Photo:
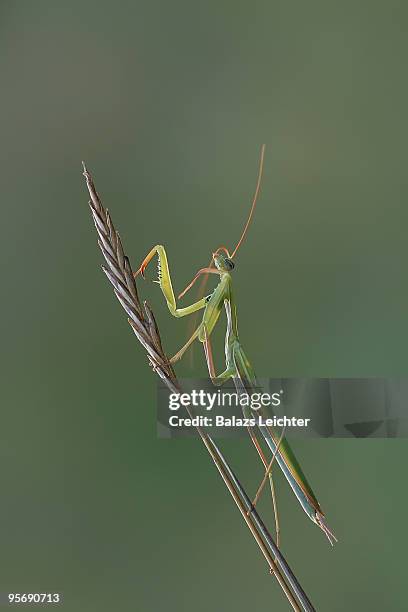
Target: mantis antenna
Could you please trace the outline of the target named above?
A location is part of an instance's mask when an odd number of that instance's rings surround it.
[[[240,247],[246,235],[248,229],[250,225],[257,200],[260,188],[262,178],[264,158],[265,148],[265,144],[263,144],[261,148],[261,153],[260,158],[258,175],[256,187],[250,210],[246,223],[240,238],[233,252],[230,256],[232,260]]]
[[[258,174],[257,183],[250,210],[247,220],[240,238],[232,254],[230,254],[228,249],[224,246],[219,247],[215,252],[224,251],[229,258],[233,259],[245,238],[252,219],[260,189],[261,182],[262,178],[265,148],[265,144],[262,144],[261,150]],[[190,283],[178,296],[179,299],[184,296],[187,291],[194,285],[199,275],[200,275],[204,272],[200,270]],[[204,277],[198,293],[201,294],[204,290],[208,277],[208,273]],[[209,266],[211,266],[212,260],[211,258]]]

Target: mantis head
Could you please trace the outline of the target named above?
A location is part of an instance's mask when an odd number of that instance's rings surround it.
[[[212,261],[214,262],[215,268],[221,272],[229,272],[234,269],[235,265],[228,251],[225,247],[221,247],[212,254]],[[220,250],[225,250],[226,255],[220,253]]]

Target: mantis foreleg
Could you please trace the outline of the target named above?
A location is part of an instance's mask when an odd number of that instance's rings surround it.
[[[205,307],[208,300],[208,297],[203,298],[187,307],[183,308],[177,308],[176,301],[174,293],[165,248],[161,245],[157,245],[151,249],[151,250],[142,263],[139,269],[135,274],[136,277],[140,272],[144,277],[144,272],[147,266],[156,253],[158,257],[158,283],[166,300],[169,309],[172,315],[176,317],[182,317],[193,313]]]

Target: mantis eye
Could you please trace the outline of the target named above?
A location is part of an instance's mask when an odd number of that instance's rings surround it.
[[[235,265],[233,261],[231,259],[227,258],[225,258],[225,263],[227,267],[231,270],[234,269]]]

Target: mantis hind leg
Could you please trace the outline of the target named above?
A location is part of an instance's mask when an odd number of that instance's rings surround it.
[[[285,427],[281,434],[280,439],[268,465],[263,455],[259,453],[258,445],[259,445],[258,441],[254,442],[255,446],[266,469],[265,473],[252,503],[252,508],[255,508],[260,497],[267,480],[269,479],[275,522],[276,542],[278,549],[280,546],[280,525],[274,484],[271,471],[278,451],[284,435]],[[251,439],[253,439],[251,433]]]
[[[204,349],[210,377],[214,385],[219,386],[231,378],[238,378],[242,380],[242,374],[247,382],[252,386],[256,386],[256,380],[255,375],[249,362],[239,344],[232,347],[232,355],[234,367],[230,367],[217,376],[215,372],[211,341],[204,323],[204,328]],[[275,528],[277,545],[278,549],[280,545],[280,525],[274,483],[272,475],[272,467],[276,453],[273,455],[272,460],[268,462],[257,438],[254,429],[249,426],[248,430],[250,437],[265,468],[265,474],[263,479],[254,499],[252,506],[254,509],[268,478],[270,485],[273,509],[275,520]],[[250,417],[248,407],[242,407],[244,416]]]
[[[268,462],[264,454],[254,431],[252,427],[248,427],[249,435],[262,462],[265,469],[264,477],[257,491],[251,507],[255,508],[267,480],[269,480],[275,524],[276,539],[277,547],[280,548],[280,524],[275,489],[272,472],[272,468],[280,442],[275,453],[274,453],[270,462]],[[233,349],[233,359],[236,370],[236,376],[253,388],[257,385],[255,374],[243,350],[239,344],[236,344]],[[249,408],[246,406],[242,407],[245,418],[251,416]]]

